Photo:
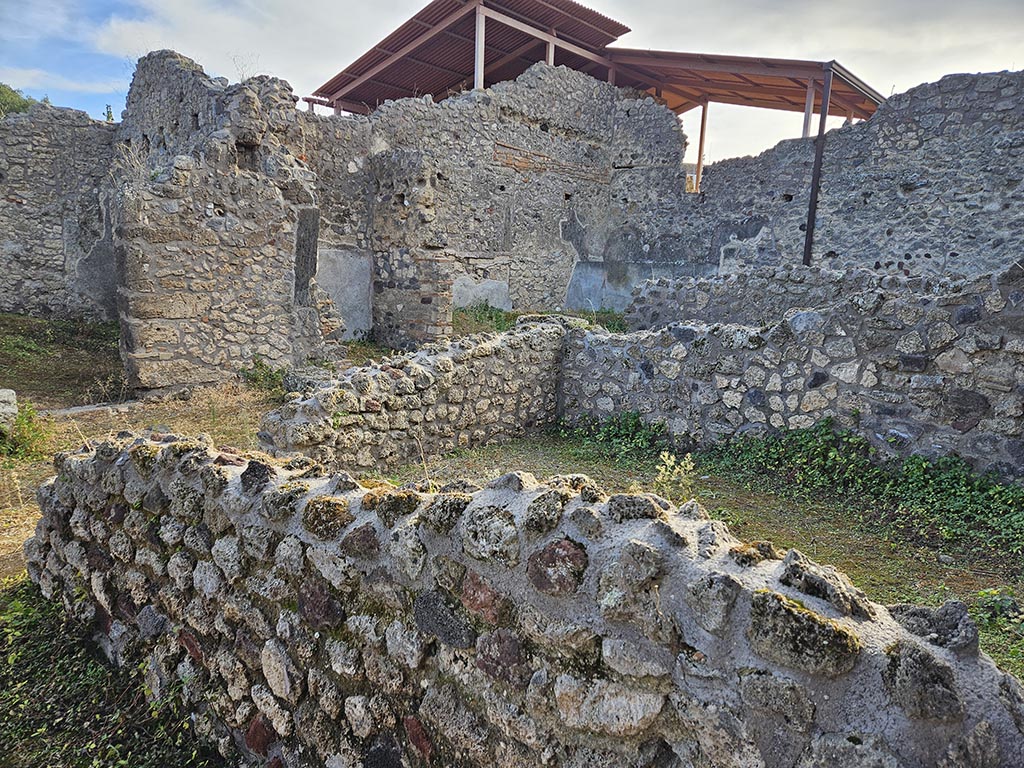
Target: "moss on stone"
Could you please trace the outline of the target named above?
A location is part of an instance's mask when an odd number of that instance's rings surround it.
[[[281,521],[294,514],[299,500],[309,492],[310,488],[308,483],[296,481],[291,481],[283,484],[272,490],[266,492],[263,503],[263,511],[267,518],[273,521]]]
[[[391,528],[400,518],[412,513],[418,506],[422,498],[417,492],[410,490],[395,490],[388,488],[378,488],[370,491],[363,496],[362,503],[364,509],[376,511],[383,523]]]
[[[776,592],[763,588],[754,593],[751,606],[750,625],[747,636],[755,653],[768,660],[811,673],[832,677],[849,672],[857,662],[862,646],[861,641],[851,630],[834,620],[825,617]]]
[[[732,547],[729,551],[730,556],[740,565],[746,567],[756,565],[767,560],[781,560],[783,556],[774,546],[771,541],[754,541]]]
[[[148,443],[143,443],[129,448],[129,454],[132,465],[143,479],[150,480],[156,466],[160,450],[158,446]]]
[[[423,522],[433,529],[441,533],[447,533],[452,529],[473,498],[469,493],[438,493],[427,506],[422,515]]]
[[[313,498],[306,504],[302,518],[303,524],[307,531],[321,539],[327,540],[337,538],[342,530],[354,520],[354,515],[350,512],[348,501],[342,497],[328,497]]]

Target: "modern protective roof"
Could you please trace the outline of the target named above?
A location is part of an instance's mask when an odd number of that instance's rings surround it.
[[[464,0],[434,0],[358,59],[316,90],[314,96],[331,102],[341,90],[344,108],[362,112],[375,107],[385,100],[430,94],[439,99],[472,86],[474,58],[475,2]],[[487,0],[486,6],[518,21],[547,32],[553,30],[560,39],[590,51],[599,51],[631,29],[626,26],[572,0]],[[492,23],[487,26],[485,61],[486,81],[491,83],[514,78],[531,65],[544,58],[545,43],[527,33],[500,23]],[[581,69],[587,60],[562,49],[556,63]]]
[[[808,80],[817,80],[819,87],[826,68],[831,68],[833,77],[830,100],[830,115],[869,118],[884,98],[835,61],[828,62],[613,48],[609,48],[603,53],[618,66],[617,86],[631,85],[645,90],[660,86],[662,98],[677,113],[685,112],[707,101],[801,112],[805,110]],[[814,112],[820,112],[821,92],[820,86],[814,95]]]
[[[828,62],[643,50],[610,46],[630,28],[572,0],[434,0],[377,45],[317,89],[308,101],[360,113],[371,111],[386,100],[430,94],[436,101],[473,86],[477,16],[486,15],[483,54],[483,85],[515,78],[535,62],[553,58],[553,62],[658,95],[678,114],[709,102],[713,102],[806,112],[807,98],[812,94],[815,113],[820,109],[822,85],[828,71],[832,74],[829,114],[868,118],[884,98],[835,61]]]

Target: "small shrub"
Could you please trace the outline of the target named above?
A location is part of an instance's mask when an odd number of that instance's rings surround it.
[[[17,90],[4,83],[0,83],[0,120],[8,114],[27,111],[33,102],[31,98],[27,97],[19,90]]]
[[[44,455],[49,436],[49,430],[30,401],[25,400],[20,403],[17,417],[9,430],[0,429],[0,455],[18,459],[35,459]]]
[[[660,454],[657,469],[657,474],[654,481],[654,490],[674,503],[680,503],[690,500],[694,495],[694,481],[695,463],[691,454],[685,454],[680,460],[675,454],[665,451]]]

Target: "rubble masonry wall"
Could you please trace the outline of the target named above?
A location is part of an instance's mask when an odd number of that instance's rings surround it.
[[[240,765],[316,768],[420,766],[710,768],[810,768],[844,766],[1004,768],[1024,762],[1024,689],[977,650],[978,631],[960,602],[937,608],[874,605],[841,574],[792,550],[784,556],[766,542],[743,544],[693,502],[678,508],[653,495],[608,495],[584,475],[559,476],[542,485],[522,472],[503,475],[483,489],[462,482],[435,492],[366,488],[307,459],[280,463],[213,449],[206,443],[167,435],[123,436],[56,461],[58,475],[38,492],[44,518],[26,548],[30,574],[46,595],[92,626],[101,645],[115,662],[140,658],[152,696],[179,696],[192,712],[197,730]]]

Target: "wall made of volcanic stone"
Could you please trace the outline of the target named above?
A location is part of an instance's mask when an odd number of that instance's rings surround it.
[[[982,468],[1020,477],[1024,472],[1024,270],[1018,267],[961,286],[956,294],[923,296],[911,290],[915,282],[869,288],[822,309],[792,309],[778,322],[767,325],[676,323],[654,330],[622,335],[576,330],[569,334],[562,374],[562,416],[571,420],[585,415],[602,418],[625,411],[639,411],[648,422],[662,421],[678,437],[704,445],[738,434],[776,429],[809,427],[827,416],[858,430],[884,451],[930,455],[961,454]]]
[[[115,156],[114,135],[118,126],[93,120],[84,112],[35,104],[27,113],[11,114],[0,121],[0,254],[4,267],[0,280],[0,311],[34,315],[109,320],[116,318],[116,286],[109,214],[110,192],[106,179]]]
[[[956,279],[932,275],[908,277],[863,269],[833,269],[785,263],[778,266],[764,266],[743,271],[700,278],[662,278],[646,281],[635,288],[624,316],[630,330],[645,330],[677,322],[699,321],[707,324],[730,323],[758,326],[770,325],[793,309],[826,309],[856,294],[878,290],[924,297],[965,296],[981,304],[983,295],[991,289],[988,278]]]
[[[119,663],[140,657],[150,695],[182,699],[198,732],[237,765],[291,768],[452,765],[508,768],[630,766],[635,768],[852,765],[999,768],[1024,762],[1024,688],[978,651],[978,631],[961,602],[934,608],[874,605],[837,570],[816,564],[795,550],[783,555],[767,542],[741,543],[693,502],[677,507],[651,494],[609,495],[585,475],[560,476],[541,484],[526,473],[506,473],[482,489],[464,482],[432,492],[362,487],[346,474],[327,474],[311,459],[278,462],[211,448],[202,441],[157,434],[122,438],[56,459],[57,476],[38,491],[43,516],[26,549],[31,579],[89,628],[110,658]]]
[[[951,75],[888,98],[871,119],[827,133],[813,255],[814,265],[868,267],[889,273],[974,275],[1006,269],[1020,258],[1018,246],[1024,232],[1024,71],[973,75]],[[707,167],[701,193],[675,224],[689,257],[725,272],[743,271],[749,265],[801,261],[813,156],[813,139],[785,141],[758,156],[723,161]]]
[[[301,364],[310,356],[325,354],[325,338],[337,333],[343,325],[332,304],[315,283],[320,212],[311,185],[314,176],[289,149],[302,137],[290,87],[274,78],[258,77],[233,86],[207,76],[194,62],[171,52],[156,52],[140,60],[128,98],[125,118],[118,135],[126,151],[117,168],[116,244],[124,282],[120,289],[122,351],[129,382],[138,389],[159,389],[221,381],[260,360],[273,367]]]
[[[556,423],[559,373],[566,329],[560,322],[525,323],[502,335],[480,334],[448,343],[427,345],[415,353],[392,358],[367,367],[349,369],[337,380],[266,415],[259,434],[267,450],[286,452],[300,451],[324,463],[355,468],[382,468],[412,462],[458,449],[521,437]]]
[[[428,99],[405,99],[386,103],[368,117],[302,117],[314,138],[307,140],[310,165],[317,173],[325,219],[337,223],[348,248],[365,242],[374,256],[374,333],[384,341],[410,343],[387,319],[395,307],[376,308],[395,287],[391,262],[406,262],[405,252],[444,250],[454,300],[465,305],[480,301],[510,308],[559,308],[573,302],[581,306],[599,306],[609,296],[607,282],[614,283],[617,302],[627,295],[635,276],[619,264],[676,262],[680,257],[657,244],[666,220],[665,211],[681,199],[684,138],[675,117],[651,98],[615,88],[573,70],[537,64],[514,81],[500,83],[483,92],[469,92],[435,103]],[[365,240],[360,240],[357,221],[365,201]],[[399,296],[396,302],[408,308],[407,296]],[[425,325],[415,318],[410,327]]]

